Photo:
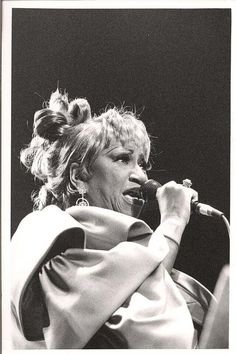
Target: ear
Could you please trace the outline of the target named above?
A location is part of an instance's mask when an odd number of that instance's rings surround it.
[[[80,179],[81,170],[78,163],[74,162],[70,165],[70,180],[71,184],[75,187],[76,191],[77,190],[82,186],[80,185],[85,183]]]

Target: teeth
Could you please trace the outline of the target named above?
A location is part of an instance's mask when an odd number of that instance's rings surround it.
[[[128,200],[133,201],[135,200],[136,201],[140,200],[140,198],[132,196],[128,194],[125,195],[125,196]]]
[[[127,194],[124,196],[131,201],[134,199],[134,198]]]
[[[143,199],[140,193],[140,188],[132,188],[128,190],[127,190],[123,193],[124,197],[130,202],[128,203],[136,204],[143,203]]]
[[[133,199],[137,199],[139,198],[131,194],[125,194],[125,196],[129,196],[128,197]]]

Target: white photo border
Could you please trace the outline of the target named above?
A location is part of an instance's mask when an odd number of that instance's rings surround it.
[[[236,194],[234,183],[236,179],[235,172],[234,151],[236,151],[236,120],[235,79],[235,66],[236,58],[235,51],[236,7],[235,0],[221,0],[217,1],[213,0],[183,1],[178,0],[148,1],[88,1],[20,1],[12,1],[2,0],[2,70],[1,75],[2,79],[1,94],[2,105],[1,118],[2,127],[1,146],[2,175],[1,182],[1,223],[2,221],[1,234],[2,238],[1,243],[2,275],[2,352],[8,354],[17,351],[11,349],[10,342],[10,275],[11,271],[10,252],[10,224],[11,206],[10,202],[11,198],[11,130],[11,19],[12,9],[17,8],[55,8],[59,9],[80,8],[164,8],[172,8],[176,9],[180,8],[230,8],[232,11],[232,22],[231,87],[231,206],[231,230],[230,265],[231,271],[230,290],[230,346],[229,350],[234,352],[236,345],[235,331],[236,329],[236,309],[235,292],[236,258],[234,253],[236,249],[235,238],[236,237],[235,218],[234,213]],[[20,353],[28,353],[29,351],[20,350]],[[68,351],[61,350],[60,353],[67,353]],[[45,352],[41,350],[40,353]]]

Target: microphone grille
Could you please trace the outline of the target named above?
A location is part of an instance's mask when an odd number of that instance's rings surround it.
[[[156,199],[156,193],[158,188],[161,187],[161,184],[158,182],[152,179],[150,179],[141,186],[141,192],[143,196],[143,198],[147,201],[151,201]]]

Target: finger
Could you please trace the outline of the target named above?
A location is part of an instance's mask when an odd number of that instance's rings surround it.
[[[198,192],[195,190],[191,188],[182,186],[182,187],[189,196],[192,203],[193,202],[198,201]]]
[[[192,189],[191,188],[192,194],[191,202],[192,201],[193,202],[198,201],[198,192],[196,190]]]

